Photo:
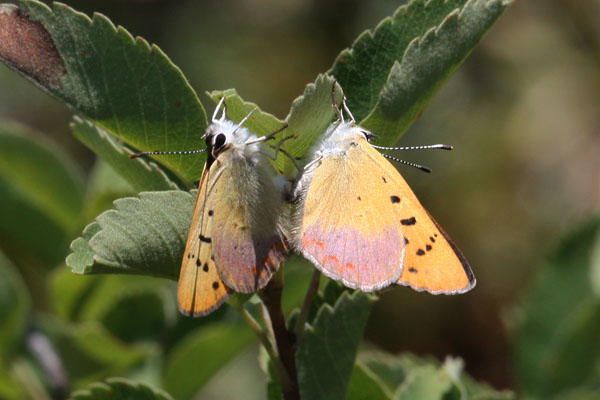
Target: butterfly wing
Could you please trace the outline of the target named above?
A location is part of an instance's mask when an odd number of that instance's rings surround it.
[[[218,162],[222,163],[219,178],[212,189],[216,200],[214,204],[214,222],[212,234],[214,256],[220,276],[228,287],[243,293],[253,293],[263,288],[268,282],[288,253],[278,221],[283,211],[283,203],[281,191],[274,183],[274,171],[270,171],[271,165],[265,160],[241,155],[235,151],[228,151],[220,156]]]
[[[319,164],[305,172],[298,185],[304,188],[300,196],[300,221],[296,224],[298,233],[295,245],[300,252],[328,277],[342,281],[346,286],[367,291],[377,290],[397,281],[402,271],[402,262],[404,254],[402,231],[398,223],[398,212],[386,191],[386,185],[365,148],[371,148],[366,141],[362,140],[342,154],[331,154],[322,159]]]
[[[213,250],[209,232],[212,232],[213,224],[213,218],[209,211],[214,200],[214,194],[209,192],[208,188],[213,180],[213,169],[205,166],[200,183],[192,220],[182,263],[178,285],[178,303],[180,311],[185,315],[198,317],[206,315],[218,308],[232,293],[231,289],[226,287],[219,276],[212,254]]]
[[[466,292],[475,286],[476,281],[467,260],[448,236],[420,203],[406,182],[394,166],[373,148],[369,146],[365,150],[376,165],[371,166],[378,175],[378,179],[385,182],[385,192],[392,199],[397,217],[396,223],[401,227],[405,243],[405,251],[403,272],[397,283],[409,286],[418,291],[427,291],[434,294],[454,294]]]

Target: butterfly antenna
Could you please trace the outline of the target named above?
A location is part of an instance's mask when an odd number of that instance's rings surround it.
[[[453,150],[453,146],[449,145],[441,144],[430,145],[414,146],[392,147],[379,146],[371,144],[374,148],[382,150],[415,150],[434,149]]]
[[[332,104],[336,113],[339,119],[343,124],[344,120],[342,110],[339,108],[337,100],[335,95],[336,91],[337,80],[334,79],[334,81],[332,87]],[[343,95],[343,90],[342,93]]]
[[[288,128],[288,123],[284,121],[284,125],[280,128],[264,136],[253,139],[246,142],[244,143],[247,145],[260,142],[263,142],[271,139],[276,135],[284,130]],[[284,141],[290,138],[292,137],[287,137],[289,138],[284,139]]]
[[[407,165],[413,167],[414,167],[422,171],[429,173],[431,173],[431,169],[425,166],[414,163],[397,158],[386,154],[381,154],[385,157],[396,162]]]
[[[352,114],[347,106],[346,101],[346,97],[344,94],[343,98],[342,103],[344,109],[351,119],[351,123],[354,123],[355,121],[353,114]]]
[[[200,149],[200,150],[178,151],[158,151],[144,152],[132,154],[131,153],[128,157],[132,159],[137,158],[144,156],[151,155],[185,155],[202,153],[203,152],[207,150],[205,149]]]
[[[220,100],[216,107],[212,117],[212,121],[214,122],[216,121],[216,117],[224,102],[225,98],[225,96],[223,96]],[[226,107],[223,108],[223,113],[221,117],[221,120],[223,120],[225,115],[225,111]]]
[[[240,122],[233,132],[231,133],[234,134],[243,126],[243,125],[258,108],[259,107],[256,107],[250,111]]]

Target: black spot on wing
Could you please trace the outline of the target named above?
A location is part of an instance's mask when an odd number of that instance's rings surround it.
[[[217,290],[219,287],[219,283],[216,281],[215,280],[212,284],[212,288],[215,290]]]
[[[212,242],[211,238],[203,236],[201,233],[199,236],[200,241],[206,243],[210,243]]]
[[[418,271],[417,269],[413,267],[409,267],[408,270],[411,273],[417,273]]]
[[[393,204],[398,203],[400,203],[400,197],[396,196],[397,195],[393,195],[391,196],[390,197],[391,201]]]
[[[418,249],[416,253],[416,255],[421,256],[426,254],[424,250],[422,249]]]
[[[426,250],[429,251],[432,249],[432,246],[428,244],[426,246]]]
[[[403,219],[400,221],[402,225],[408,226],[415,225],[416,223],[416,218],[414,217],[410,217],[412,218],[404,219]]]

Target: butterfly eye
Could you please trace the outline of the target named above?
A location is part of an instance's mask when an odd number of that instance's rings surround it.
[[[371,141],[372,139],[377,138],[377,135],[376,135],[369,131],[363,130],[361,130],[361,133],[366,137],[364,138],[368,141]]]
[[[214,149],[218,150],[223,147],[226,141],[226,137],[225,134],[221,133],[218,133],[214,138],[213,145]]]

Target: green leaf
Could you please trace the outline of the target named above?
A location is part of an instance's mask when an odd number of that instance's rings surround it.
[[[358,291],[351,293],[345,290],[338,299],[333,307],[325,303],[318,312],[311,326],[307,327],[304,340],[299,346],[296,355],[296,360],[301,398],[338,399],[345,398],[357,351],[371,307],[375,300],[374,296]]]
[[[201,134],[207,126],[205,112],[195,93],[180,71],[156,45],[151,46],[141,37],[134,38],[122,27],[116,27],[103,15],[96,13],[92,19],[63,4],[55,3],[51,9],[39,1],[21,0],[18,7],[3,4],[0,9],[0,41],[10,45],[0,47],[0,59],[20,73],[85,117],[133,147],[145,150],[186,150],[202,148]],[[187,180],[198,179],[206,157],[201,155],[197,157],[161,156],[160,160]]]
[[[70,399],[75,400],[172,400],[172,396],[161,390],[144,383],[135,382],[122,378],[109,378],[104,382],[97,382],[89,385],[86,389],[77,391],[71,394]]]
[[[501,392],[497,391],[485,384],[480,383],[463,373],[463,360],[448,357],[442,365],[436,360],[432,358],[421,358],[407,353],[396,356],[378,351],[364,351],[359,354],[357,365],[361,365],[375,376],[387,393],[395,393],[394,398],[414,398],[441,399],[448,400],[465,398],[475,400],[509,400],[514,399],[514,395],[507,391]]]
[[[362,351],[358,357],[358,362],[363,365],[376,375],[388,392],[394,392],[406,379],[408,371],[423,365],[426,361],[418,359],[414,356],[409,354],[404,354],[400,356],[396,356],[378,351]]]
[[[35,257],[45,265],[52,266],[62,258],[67,248],[68,238],[79,225],[83,204],[83,175],[76,165],[62,150],[39,135],[35,135],[22,126],[5,123],[0,126],[0,235],[3,249],[10,249],[10,253],[25,259]]]
[[[394,399],[399,400],[425,399],[436,400],[440,400],[445,399],[454,386],[449,375],[442,369],[437,368],[432,365],[426,365],[410,371],[405,381],[395,394]]]
[[[386,392],[383,384],[381,383],[376,375],[363,365],[357,363],[354,367],[350,381],[347,397],[348,400],[387,400],[391,399],[390,393]]]
[[[15,267],[0,253],[0,364],[6,366],[6,362],[13,354],[17,345],[21,340],[25,331],[26,320],[30,307],[30,299],[25,285]]]
[[[413,0],[407,5],[400,7],[393,16],[382,20],[374,31],[367,31],[360,35],[351,48],[341,52],[329,73],[335,77],[343,88],[348,99],[348,106],[362,126],[380,136],[378,143],[390,144],[396,141],[419,115],[443,82],[452,74],[509,4],[511,0]]]
[[[77,273],[117,273],[140,274],[177,279],[193,210],[196,191],[190,193],[181,191],[147,192],[140,193],[137,198],[125,198],[115,201],[115,209],[104,212],[84,230],[83,236],[73,241],[71,245],[72,253],[67,258],[67,264]]]
[[[293,138],[283,144],[282,148],[289,152],[295,159],[299,160],[303,158],[309,149],[320,137],[325,131],[329,125],[336,116],[333,106],[332,91],[334,79],[327,75],[320,74],[314,82],[307,85],[303,94],[296,99],[294,101],[287,119],[289,126],[285,132],[285,137],[290,136]],[[280,159],[285,163],[283,167],[286,175],[292,175],[296,173],[293,163],[286,157]]]
[[[132,152],[115,138],[102,129],[89,122],[78,117],[75,117],[71,125],[75,137],[76,137],[89,148],[97,154],[125,179],[137,192],[146,191],[175,190],[179,188],[177,184],[170,179],[165,172],[159,165],[152,161],[148,161],[142,158],[132,159],[128,157]]]
[[[209,380],[213,376],[224,366],[249,345],[254,341],[254,335],[246,325],[226,323],[215,323],[210,325],[206,325],[187,336],[171,351],[166,362],[164,373],[164,386],[176,399],[192,398]]]
[[[600,335],[600,298],[592,286],[590,278],[593,266],[592,252],[600,232],[600,217],[596,216],[575,232],[566,237],[556,252],[539,270],[539,274],[519,311],[521,321],[516,330],[515,359],[520,384],[524,393],[534,396],[546,397],[563,389],[581,384],[591,379],[598,381],[600,368],[600,346],[597,339]]]

